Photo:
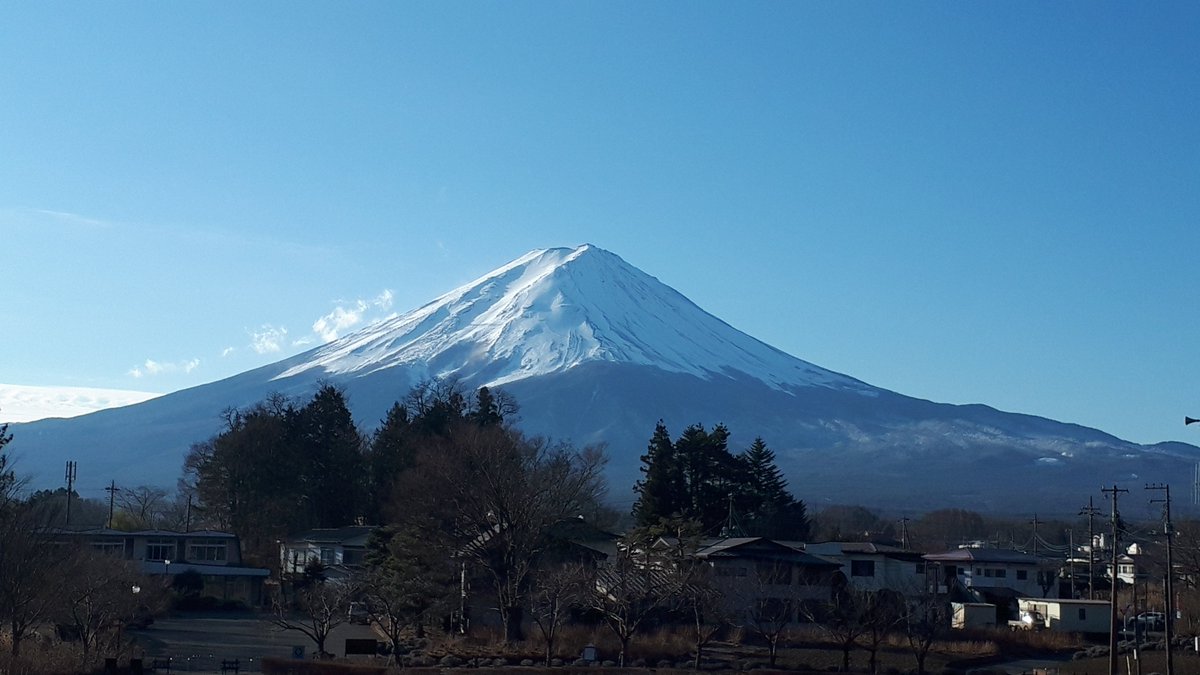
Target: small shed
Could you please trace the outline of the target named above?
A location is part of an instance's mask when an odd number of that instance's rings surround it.
[[[955,629],[978,628],[996,625],[997,610],[995,605],[988,603],[952,602],[951,607],[953,612],[952,617],[951,627]]]
[[[1028,615],[1031,621],[1046,629],[1063,632],[1096,633],[1108,634],[1110,625],[1110,602],[1099,600],[1026,598],[1020,598],[1019,605],[1022,621]]]

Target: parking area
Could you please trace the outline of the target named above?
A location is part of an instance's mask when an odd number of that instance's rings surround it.
[[[300,631],[283,629],[272,623],[269,615],[248,612],[230,613],[177,613],[159,618],[147,628],[128,631],[136,641],[133,653],[142,656],[147,666],[155,659],[170,658],[172,672],[221,672],[221,662],[237,661],[240,672],[258,672],[258,662],[264,657],[293,658],[297,647],[301,648],[305,658],[312,658],[316,644]],[[333,630],[326,644],[326,650],[338,656],[344,656],[344,647],[346,639],[369,639],[378,637],[369,626],[345,623]]]

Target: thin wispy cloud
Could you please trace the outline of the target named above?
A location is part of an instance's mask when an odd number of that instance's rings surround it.
[[[231,346],[223,349],[221,353],[221,358],[227,357],[236,352],[236,348]]]
[[[49,217],[60,222],[72,225],[96,228],[106,228],[113,227],[113,223],[98,219],[74,213],[44,209],[28,209],[29,213],[36,214]]]
[[[334,340],[347,331],[367,321],[369,316],[377,312],[387,312],[391,308],[394,296],[390,289],[386,289],[371,300],[358,299],[350,303],[341,303],[329,313],[317,319],[312,326],[313,333],[317,335],[322,341],[327,342]]]
[[[258,354],[270,354],[280,352],[287,336],[287,329],[281,326],[277,327],[270,324],[264,324],[258,331],[250,331],[251,342],[250,347]]]
[[[147,359],[141,364],[129,370],[128,374],[137,379],[162,375],[180,373],[189,374],[198,368],[201,362],[197,357],[192,359],[176,362],[165,362]]]

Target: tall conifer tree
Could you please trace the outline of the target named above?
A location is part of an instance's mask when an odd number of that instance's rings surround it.
[[[676,456],[674,445],[664,422],[660,419],[649,442],[646,454],[641,457],[642,465],[641,470],[645,477],[637,483],[635,490],[639,495],[632,512],[639,526],[648,526],[681,513],[683,508],[681,488],[683,484],[682,474]]]

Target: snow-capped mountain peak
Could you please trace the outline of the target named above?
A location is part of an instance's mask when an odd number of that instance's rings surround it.
[[[700,309],[687,298],[608,251],[587,244],[578,247],[535,250],[410,312],[383,321],[291,359],[279,379],[318,369],[331,375],[360,374],[400,366],[421,371],[426,376],[447,376],[493,386],[570,369],[586,362],[603,361],[653,366],[666,371],[706,377],[743,373],[781,390],[802,386],[821,386],[872,392],[871,386],[783,353],[735,329]]]

